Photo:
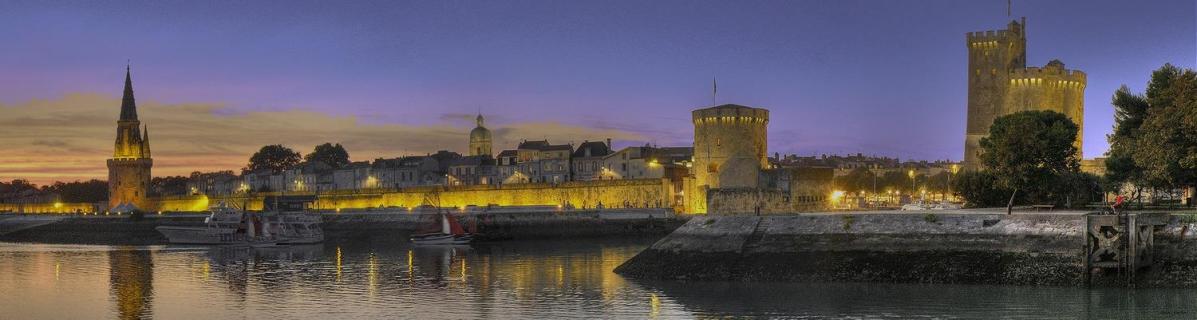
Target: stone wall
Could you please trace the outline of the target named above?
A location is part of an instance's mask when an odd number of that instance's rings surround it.
[[[1051,214],[986,214],[960,211],[956,212],[817,214],[773,216],[697,216],[666,237],[616,269],[617,273],[636,278],[655,279],[774,281],[837,281],[1078,285],[1083,283],[1083,216]]]
[[[0,203],[0,212],[22,213],[31,214],[42,214],[51,213],[55,214],[78,213],[94,213],[100,210],[99,205],[95,203],[36,203],[24,204]]]
[[[728,215],[781,214],[818,211],[827,209],[827,197],[814,195],[808,195],[801,193],[796,194],[790,191],[757,189],[715,189],[707,191],[708,214]]]
[[[456,207],[498,205],[503,206],[544,206],[571,205],[577,208],[592,208],[600,203],[609,208],[624,207],[626,200],[631,207],[670,207],[674,187],[665,179],[639,179],[635,180],[611,180],[568,182],[555,185],[545,184],[521,184],[497,186],[487,185],[445,187],[419,187],[370,192],[332,192],[316,194],[318,199],[312,208],[328,210],[390,207],[409,208],[421,206],[426,200],[442,207]],[[147,209],[151,211],[184,212],[205,210],[210,206],[222,202],[252,210],[260,210],[264,196],[279,193],[265,193],[251,196],[225,196],[219,197],[197,196],[162,198],[152,199],[151,204]],[[292,192],[287,195],[305,194]]]

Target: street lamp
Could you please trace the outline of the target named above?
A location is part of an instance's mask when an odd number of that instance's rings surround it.
[[[916,191],[915,180],[915,173],[913,169],[911,169],[908,171],[908,175],[912,181],[912,188],[911,192],[914,193],[912,192]]]

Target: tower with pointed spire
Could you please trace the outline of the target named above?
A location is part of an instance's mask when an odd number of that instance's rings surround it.
[[[107,161],[109,172],[108,182],[109,186],[109,208],[126,208],[130,205],[137,208],[146,209],[148,205],[146,201],[151,175],[152,160],[150,152],[148,128],[143,129],[138,119],[131,79],[131,73],[127,65],[120,116],[117,122],[117,128],[113,158]]]
[[[491,133],[484,125],[484,118],[480,113],[476,119],[477,126],[470,132],[469,147],[469,154],[472,156],[492,156],[492,138]]]

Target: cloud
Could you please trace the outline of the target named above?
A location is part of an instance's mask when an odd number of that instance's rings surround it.
[[[221,104],[209,103],[163,104],[152,101],[138,100],[139,118],[149,129],[155,176],[185,175],[193,171],[235,170],[244,166],[249,156],[264,144],[283,144],[305,154],[324,141],[344,144],[354,161],[430,153],[440,150],[465,152],[472,123],[457,124],[409,125],[364,123],[355,117],[300,110],[240,112]],[[57,99],[32,101],[11,105],[0,104],[0,144],[7,147],[0,155],[0,180],[22,178],[41,183],[63,180],[106,178],[107,172],[105,160],[111,157],[120,103],[118,98],[95,94],[70,94]],[[642,141],[647,139],[640,133],[610,128],[578,126],[553,122],[526,122],[510,121],[498,127],[487,122],[494,135],[496,151],[511,148],[522,139],[549,139],[553,144],[606,139]]]

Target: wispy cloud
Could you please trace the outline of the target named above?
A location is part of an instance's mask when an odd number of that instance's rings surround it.
[[[265,144],[284,144],[302,153],[309,152],[314,145],[325,142],[343,143],[354,161],[434,152],[442,149],[461,152],[466,149],[472,122],[431,125],[367,124],[355,117],[297,110],[246,112],[238,112],[221,104],[206,103],[168,104],[139,100],[139,117],[149,127],[154,163],[154,176],[185,175],[193,171],[234,170],[244,166],[250,154]],[[106,178],[105,160],[111,157],[120,102],[116,97],[93,94],[71,94],[57,99],[37,100],[11,105],[0,104],[0,144],[7,148],[0,156],[0,180],[22,178],[44,183],[60,180]],[[507,121],[500,126],[489,125],[494,133],[496,151],[512,147],[522,139],[550,139],[554,144],[605,139],[640,141],[646,140],[642,133],[613,128],[587,127],[551,122],[529,122]]]

